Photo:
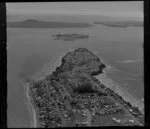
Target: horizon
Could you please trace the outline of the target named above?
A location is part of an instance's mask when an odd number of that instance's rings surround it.
[[[29,16],[35,15],[38,16],[47,15],[64,16],[62,15],[69,16],[104,16],[108,17],[125,18],[133,18],[141,20],[143,19],[143,1],[131,1],[129,2],[46,2],[38,3],[40,2],[32,3],[34,2],[26,3],[28,2],[18,3],[6,3],[7,11],[7,15],[12,16],[20,16],[18,15]]]

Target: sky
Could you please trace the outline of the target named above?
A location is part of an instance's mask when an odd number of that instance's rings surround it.
[[[74,15],[72,14],[95,15],[116,16],[121,17],[136,17],[143,18],[143,1],[125,1],[117,2],[113,1],[115,2],[35,2],[31,3],[33,2],[10,3],[6,3],[7,11],[8,14],[69,14]]]

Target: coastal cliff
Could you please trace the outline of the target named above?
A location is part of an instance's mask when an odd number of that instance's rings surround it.
[[[79,48],[75,50],[70,52],[69,52],[62,58],[62,62],[60,66],[56,68],[56,70],[52,73],[44,78],[37,81],[31,81],[29,85],[29,92],[30,98],[35,109],[37,118],[37,123],[36,127],[43,127],[47,128],[52,127],[60,127],[95,126],[140,126],[144,125],[144,117],[142,113],[137,108],[132,106],[129,102],[126,102],[123,98],[107,87],[94,77],[96,75],[101,74],[106,66],[99,58],[90,51],[85,48]]]

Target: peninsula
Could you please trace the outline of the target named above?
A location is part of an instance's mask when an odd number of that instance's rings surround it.
[[[86,126],[90,127],[99,126],[144,126],[144,116],[137,107],[133,107],[130,103],[125,101],[123,98],[107,87],[93,76],[103,73],[103,69],[108,66],[102,63],[100,59],[90,51],[85,48],[79,48],[69,52],[62,58],[62,62],[60,66],[56,68],[56,70],[52,73],[41,79],[35,81],[33,80],[28,83],[29,89],[29,94],[31,102],[36,112],[36,127],[39,128],[44,127],[42,128],[61,127],[81,127]]]

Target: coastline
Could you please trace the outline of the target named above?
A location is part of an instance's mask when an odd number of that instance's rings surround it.
[[[96,53],[96,55],[101,61],[103,63],[107,66],[102,70],[103,72],[99,74],[94,76],[97,79],[103,84],[107,87],[109,88],[122,97],[123,97],[124,100],[130,102],[132,106],[138,107],[140,111],[144,114],[144,105],[142,101],[137,99],[133,96],[126,90],[113,80],[107,76],[107,72],[111,69],[111,67],[104,58],[99,56]],[[31,77],[31,78],[35,80],[39,80],[50,74],[52,74],[53,71],[55,71],[57,67],[61,66],[62,62],[62,58],[66,55],[66,53],[70,52],[74,51],[72,48],[72,50],[68,50],[65,54],[65,52],[64,52],[59,56],[56,58],[58,59],[54,58],[46,64],[45,64],[41,71],[39,71]],[[54,64],[51,63],[54,61]]]
[[[62,59],[65,55],[67,53],[63,52],[60,57],[59,55],[58,58],[54,58],[47,63],[48,64],[45,64],[41,70],[36,72],[33,76],[29,77],[32,81],[32,79],[36,81],[43,79],[46,76],[50,74],[52,74],[53,70],[54,72],[56,68],[61,65],[62,61]],[[24,93],[26,100],[26,101],[24,100],[25,105],[26,105],[29,112],[30,117],[31,121],[30,127],[32,128],[36,128],[37,124],[37,121],[36,110],[33,104],[29,94],[29,82],[25,81],[27,80],[22,79],[21,82],[22,86],[23,84],[24,89]],[[54,62],[53,64],[51,63]]]
[[[144,106],[142,102],[138,100],[130,94],[118,84],[112,80],[112,79],[107,76],[107,71],[110,70],[111,66],[110,66],[106,63],[107,61],[101,57],[97,55],[96,55],[101,61],[103,63],[106,65],[106,68],[102,70],[103,72],[99,74],[94,76],[97,79],[104,85],[108,88],[112,90],[117,94],[122,97],[125,101],[130,102],[130,104],[134,107],[138,107],[141,113],[144,114]],[[60,55],[62,56],[58,56],[58,58],[53,58],[53,59],[48,62],[50,63],[45,64],[42,69],[42,70],[39,71],[30,78],[34,79],[36,81],[42,79],[43,77],[44,79],[46,75],[52,74],[52,72],[56,70],[57,67],[61,66],[63,57],[67,54],[63,52],[64,53]],[[36,119],[36,108],[35,110],[34,106],[31,101],[32,101],[29,95],[29,83],[22,81],[25,87],[26,91],[26,96],[28,99],[29,100],[29,104],[32,109],[34,120],[34,128],[37,122]],[[74,50],[70,50],[66,53],[73,51]]]
[[[107,68],[107,64],[103,62],[106,66],[106,68],[102,71],[104,72],[100,74],[95,76],[93,76],[97,79],[108,88],[110,88],[112,90],[124,99],[125,101],[130,102],[133,107],[138,107],[142,114],[144,114],[144,105],[142,101],[140,100],[139,100],[133,96],[126,90],[122,87],[116,82],[112,80],[112,79],[107,76],[107,71],[108,71],[110,67],[108,66]]]
[[[23,84],[25,96],[27,99],[28,100],[24,101],[25,105],[26,105],[29,112],[29,115],[31,120],[30,124],[30,128],[35,128],[37,124],[36,113],[36,111],[34,107],[31,99],[29,93],[29,83],[27,83],[22,80],[21,79],[22,86]]]
[[[116,82],[112,79],[110,78],[112,77],[108,77],[107,74],[111,69],[112,71],[112,66],[110,66],[108,62],[103,57],[99,56],[98,55],[97,53],[96,55],[101,61],[101,62],[105,64],[107,66],[102,70],[102,74],[101,72],[100,74],[93,76],[97,79],[108,88],[110,88],[112,90],[124,99],[125,101],[130,102],[130,104],[134,107],[138,107],[138,108],[143,115],[144,113],[144,100],[143,102],[144,98],[143,100],[138,99],[131,94],[118,83]],[[117,70],[114,66],[113,69]]]
[[[123,28],[132,27],[143,27],[143,23],[141,22],[134,22],[136,23],[131,22],[127,22],[123,21],[125,22],[94,22],[94,24],[100,25],[98,24],[103,25],[109,27]]]
[[[56,70],[57,67],[61,66],[62,62],[62,58],[66,55],[66,52],[62,52],[62,54],[56,57],[55,57],[52,59],[46,64],[45,64],[41,70],[36,72],[33,76],[31,76],[32,79],[36,81],[41,79],[45,78],[45,76],[52,74],[52,72]],[[69,50],[67,53],[70,52]]]

